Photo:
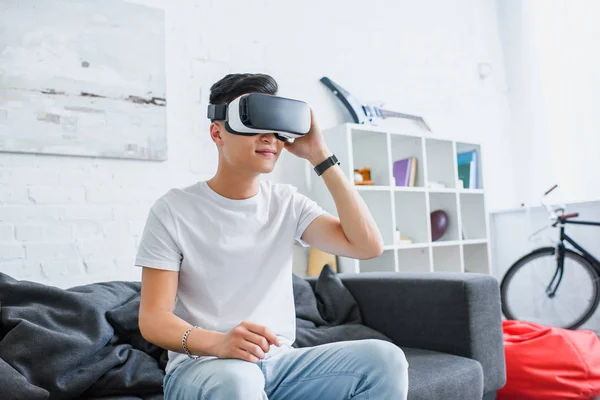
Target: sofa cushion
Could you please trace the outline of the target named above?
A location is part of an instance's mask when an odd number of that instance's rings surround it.
[[[377,339],[391,341],[388,337],[375,330],[364,325],[357,302],[330,265],[326,264],[323,268],[314,287],[306,280],[293,274],[293,288],[296,313],[296,339],[292,346],[299,348],[315,346],[334,342],[367,339]]]
[[[438,399],[451,400],[455,399],[459,400],[481,399],[483,395],[483,371],[480,363],[472,359],[433,351],[402,347],[408,362],[409,387],[408,400],[427,400]]]

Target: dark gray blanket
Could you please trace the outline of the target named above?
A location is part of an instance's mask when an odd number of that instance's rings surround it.
[[[161,358],[164,366],[163,351],[143,340],[137,329],[137,305],[139,301],[140,282],[103,282],[77,287],[66,290],[27,281],[18,281],[0,272],[0,386],[3,390],[2,399],[56,399],[89,398],[103,396],[129,396],[146,399],[163,398],[161,385],[164,372],[161,368]]]
[[[138,318],[140,283],[119,281],[96,283],[65,290],[28,281],[18,281],[0,272],[0,398],[5,400],[70,399],[92,399],[101,397],[105,400],[145,399],[150,400],[162,399],[162,383],[167,357],[167,351],[147,342],[141,335],[138,328]],[[327,266],[320,276],[314,291],[305,279],[294,276],[294,291],[297,315],[297,339],[293,346],[303,347],[344,340],[375,338],[390,340],[379,333],[362,325],[359,308],[354,299],[331,269]]]

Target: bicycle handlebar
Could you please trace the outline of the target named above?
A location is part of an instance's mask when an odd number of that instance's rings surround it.
[[[546,229],[550,227],[555,227],[559,222],[563,222],[560,219],[560,215],[556,215],[559,212],[565,213],[565,207],[557,207],[553,209],[551,205],[548,204],[544,201],[546,196],[558,187],[558,184],[555,184],[544,193],[539,199],[540,203],[546,210],[550,214],[550,218],[552,222],[548,225],[539,229],[535,232],[529,236],[529,241],[538,234]]]
[[[552,206],[548,204],[544,201],[546,196],[557,188],[559,184],[555,184],[544,193],[540,198],[540,202],[542,206],[544,206],[547,211],[550,215],[550,219],[555,222],[550,226],[555,226],[559,221],[560,215],[556,215],[560,213],[564,214],[565,208],[561,206],[553,208]],[[560,220],[561,223],[564,220]]]
[[[572,213],[564,215],[563,215],[558,218],[562,221],[560,222],[562,222],[570,218],[574,218],[579,216],[579,213]]]
[[[543,205],[549,213],[553,214],[553,212],[551,208],[548,204],[546,204],[544,200],[545,196],[546,196],[558,187],[558,184],[555,184],[542,195],[539,200],[541,205]]]
[[[548,195],[551,192],[558,187],[558,184],[556,184],[553,186],[544,193],[544,196]]]

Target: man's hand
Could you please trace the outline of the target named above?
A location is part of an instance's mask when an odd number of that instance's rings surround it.
[[[264,326],[250,322],[244,321],[227,333],[222,335],[217,345],[215,353],[218,358],[234,358],[256,363],[261,359],[264,359],[265,355],[269,350],[272,344],[280,347],[280,343],[275,334]]]
[[[295,139],[293,143],[286,142],[285,148],[293,154],[301,158],[308,160],[314,167],[326,159],[330,155],[323,138],[322,133],[316,121],[312,108],[310,109],[311,117],[311,126],[309,132],[303,137]]]

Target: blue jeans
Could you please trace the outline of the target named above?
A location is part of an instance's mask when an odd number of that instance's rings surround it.
[[[408,364],[402,350],[393,344],[383,340],[365,340],[338,342],[308,348],[272,347],[264,359],[256,363],[233,359],[206,358],[199,360],[188,359],[179,364],[164,377],[165,400],[185,400],[189,399],[216,400],[261,400],[268,399],[273,400],[318,399],[322,400],[363,399],[394,399],[403,400],[407,399],[408,383]]]

